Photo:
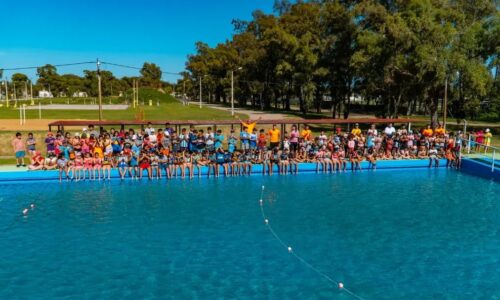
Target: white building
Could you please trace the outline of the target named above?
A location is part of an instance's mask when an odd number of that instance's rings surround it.
[[[85,92],[81,92],[79,91],[74,93],[73,93],[72,97],[75,98],[87,98],[88,96],[89,95]]]
[[[42,90],[38,92],[38,97],[41,98],[53,98],[53,96],[51,92],[44,90]]]

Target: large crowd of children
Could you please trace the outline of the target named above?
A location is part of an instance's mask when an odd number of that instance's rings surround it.
[[[200,174],[203,167],[207,168],[206,172],[209,177],[247,175],[251,174],[254,165],[261,165],[262,174],[297,174],[301,163],[315,163],[317,172],[329,173],[361,170],[360,162],[367,161],[370,169],[376,169],[377,160],[429,159],[429,167],[438,166],[440,158],[446,158],[448,167],[460,168],[461,158],[461,148],[466,144],[462,132],[447,132],[440,126],[434,129],[429,126],[417,131],[408,130],[404,125],[397,129],[390,123],[381,131],[374,124],[367,130],[362,131],[357,123],[350,132],[343,132],[339,126],[330,135],[323,131],[315,135],[307,125],[300,130],[295,126],[291,126],[290,131],[282,132],[274,125],[267,130],[257,128],[257,121],[242,121],[242,131],[237,133],[233,129],[227,134],[209,127],[205,130],[193,128],[183,128],[178,133],[167,124],[165,128],[154,128],[150,122],[144,130],[113,130],[99,132],[91,125],[81,131],[73,134],[66,132],[48,133],[43,141],[37,141],[30,133],[25,141],[18,132],[12,143],[15,152],[18,167],[24,166],[24,155],[28,151],[31,162],[28,170],[44,170],[59,169],[59,179],[86,180],[111,179],[111,169],[118,169],[121,178],[130,178],[139,179],[146,175],[150,179],[157,178],[192,177],[196,174]],[[38,148],[45,147],[47,155],[42,155]]]

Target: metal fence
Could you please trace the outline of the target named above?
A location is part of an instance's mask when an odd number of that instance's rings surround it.
[[[497,155],[500,154],[500,148],[482,143],[477,143],[475,140],[475,135],[469,134],[468,136],[466,148],[465,150],[470,158],[478,160],[483,163],[491,165],[491,171],[494,172],[499,170],[496,168],[500,168],[500,162]]]

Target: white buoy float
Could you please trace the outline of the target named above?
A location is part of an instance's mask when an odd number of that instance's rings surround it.
[[[27,215],[28,213],[28,209],[26,208],[22,211],[23,215]]]

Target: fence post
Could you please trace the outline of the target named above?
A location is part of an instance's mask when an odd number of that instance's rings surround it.
[[[469,133],[468,138],[469,136],[468,141],[467,150],[467,154],[470,154],[471,148],[471,136]]]
[[[492,161],[491,173],[492,172],[494,172],[495,168],[495,156],[496,150],[493,150]]]

